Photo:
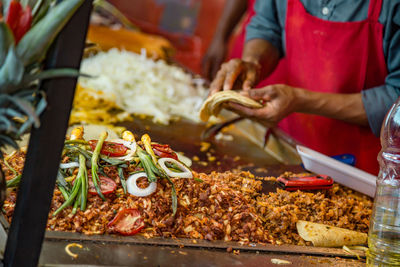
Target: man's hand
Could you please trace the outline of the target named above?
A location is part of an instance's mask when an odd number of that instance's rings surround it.
[[[211,44],[204,57],[202,63],[202,70],[203,74],[207,79],[212,80],[216,75],[222,63],[224,62],[227,50],[227,45],[224,41],[219,39],[220,38],[215,38]]]
[[[244,117],[247,117],[260,123],[268,127],[273,127],[281,120],[297,109],[296,92],[299,89],[285,85],[280,84],[276,85],[272,85],[262,88],[243,92],[243,95],[264,103],[264,108],[256,109],[249,108],[233,103],[228,104],[229,109],[238,114]]]
[[[246,91],[251,89],[258,82],[261,68],[259,64],[244,61],[240,59],[233,59],[228,62],[223,64],[221,68],[218,72],[216,77],[211,84],[210,89],[210,94],[213,94],[219,91],[223,90],[242,89]],[[233,88],[236,84],[239,88]]]
[[[361,93],[349,94],[345,94],[323,93],[311,91],[300,88],[296,88],[286,85],[278,84],[243,92],[243,94],[255,100],[264,102],[264,107],[259,109],[253,109],[232,103],[227,104],[228,108],[237,113],[243,116],[254,120],[268,127],[273,127],[281,120],[293,112],[305,113],[323,116],[348,122],[364,126],[368,126],[368,119],[363,105]]]

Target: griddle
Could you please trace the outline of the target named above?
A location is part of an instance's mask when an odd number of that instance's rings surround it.
[[[278,176],[286,171],[297,172],[305,172],[301,165],[283,165],[265,151],[238,133],[234,129],[227,134],[233,135],[234,141],[213,140],[210,144],[210,148],[206,151],[200,151],[202,141],[199,134],[205,129],[205,125],[194,124],[183,120],[175,122],[168,126],[156,124],[149,119],[134,118],[134,121],[122,123],[117,126],[123,126],[130,130],[139,138],[143,133],[148,133],[154,142],[170,144],[174,150],[183,152],[188,158],[198,157],[199,161],[193,161],[192,167],[194,171],[208,173],[215,171],[222,172],[237,169],[247,170],[259,177]],[[295,256],[306,255],[330,257],[356,258],[340,249],[332,248],[323,248],[289,245],[255,244],[243,245],[237,242],[233,242],[198,240],[179,238],[166,238],[158,237],[147,239],[139,235],[128,237],[107,234],[90,236],[78,233],[46,231],[45,238],[46,243],[66,244],[74,242],[93,244],[101,244],[112,247],[117,247],[121,245],[138,246],[152,246],[181,249],[182,248],[225,251],[229,248],[243,252],[270,253]],[[277,184],[273,181],[263,181],[262,193],[276,192]],[[209,155],[216,157],[215,161],[207,161]],[[3,219],[2,223],[7,229],[7,224]],[[362,251],[360,256],[364,256]],[[52,258],[47,254],[47,258]]]

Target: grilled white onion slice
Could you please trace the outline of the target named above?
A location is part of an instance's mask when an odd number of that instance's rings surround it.
[[[79,163],[77,162],[69,162],[67,163],[60,163],[60,169],[66,169],[79,167]]]
[[[137,185],[137,179],[142,178],[140,177],[144,177],[148,178],[145,172],[140,172],[132,175],[128,178],[126,183],[127,185],[127,190],[129,194],[139,197],[144,197],[148,196],[152,194],[156,191],[157,187],[157,183],[155,182],[150,183],[150,185],[146,188],[139,188]]]
[[[165,172],[168,176],[178,178],[193,178],[193,175],[190,169],[188,168],[180,162],[174,159],[170,158],[160,158],[158,161],[158,162],[160,166]],[[166,165],[167,162],[169,162],[173,163],[183,171],[181,172],[176,172],[169,169]]]
[[[121,139],[115,139],[110,141],[121,144],[128,148],[129,150],[128,154],[124,155],[126,156],[117,157],[113,157],[113,158],[125,161],[131,161],[134,157],[136,150],[137,146],[136,142],[132,142]]]

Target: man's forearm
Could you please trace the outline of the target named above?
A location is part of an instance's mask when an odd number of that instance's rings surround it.
[[[230,0],[226,2],[223,12],[219,21],[215,34],[214,39],[219,38],[225,42],[229,39],[233,30],[247,10],[248,0]]]
[[[362,100],[361,93],[351,94],[335,94],[315,92],[296,88],[295,91],[296,96],[295,105],[295,112],[299,112],[319,115],[341,120],[348,122],[366,126],[369,124]]]
[[[244,48],[243,54],[242,56],[242,60],[260,65],[261,67],[261,78],[265,78],[272,73],[278,64],[280,56],[279,55],[279,50],[269,42],[265,40],[261,39],[253,39],[246,42]]]

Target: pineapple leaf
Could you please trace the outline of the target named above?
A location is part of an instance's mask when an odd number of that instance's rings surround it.
[[[74,77],[82,76],[87,77],[91,77],[91,76],[79,73],[79,71],[75,69],[61,68],[63,69],[52,69],[46,70],[33,74],[27,74],[23,79],[23,83],[22,81],[23,86],[31,83],[37,80],[51,79],[53,78]]]
[[[24,67],[22,63],[19,59],[15,52],[15,49],[12,45],[9,49],[4,63],[0,69],[0,92],[4,93],[8,93],[14,91],[17,85],[21,82],[24,72]]]
[[[21,5],[24,7],[28,6],[32,9],[36,4],[36,3],[41,1],[42,0],[37,1],[39,0],[20,0]]]
[[[2,134],[0,134],[0,147],[4,147],[5,145],[9,145],[16,149],[18,149],[18,145],[14,140],[12,137]],[[0,154],[4,154],[2,153],[0,153]]]
[[[9,49],[13,44],[14,46],[14,38],[12,33],[10,29],[5,22],[0,22],[0,66],[3,65],[5,59],[8,53]]]
[[[47,102],[44,94],[44,92],[38,103],[36,106],[36,113],[38,117],[43,111],[44,111],[47,106]]]
[[[16,107],[22,111],[28,116],[28,120],[26,120],[32,123],[33,123],[36,128],[40,126],[40,122],[38,117],[32,104],[25,100],[21,98],[16,97],[8,96],[10,101],[14,103]]]
[[[27,121],[22,124],[19,128],[18,133],[17,131],[17,136],[20,136],[25,133],[32,124],[28,119]]]
[[[11,0],[2,0],[1,3],[2,1],[3,9],[3,17],[6,17],[7,11],[8,13],[8,8],[10,4]]]
[[[23,114],[19,112],[14,109],[10,108],[6,108],[4,109],[0,109],[0,116],[3,115],[9,116],[12,117],[17,117],[22,118],[24,115]]]
[[[24,65],[27,66],[37,61],[41,61],[44,57],[50,45],[54,39],[84,0],[70,0],[66,1],[63,1],[59,3],[39,21],[27,32],[17,45],[17,53],[20,57]]]
[[[16,128],[12,126],[12,124],[10,120],[6,117],[4,116],[0,116],[0,130],[3,132],[10,132],[14,131],[15,133],[16,129]]]
[[[53,2],[56,2],[53,0],[38,0],[35,6],[32,11],[33,20],[32,22],[32,26],[42,19],[49,9]]]

